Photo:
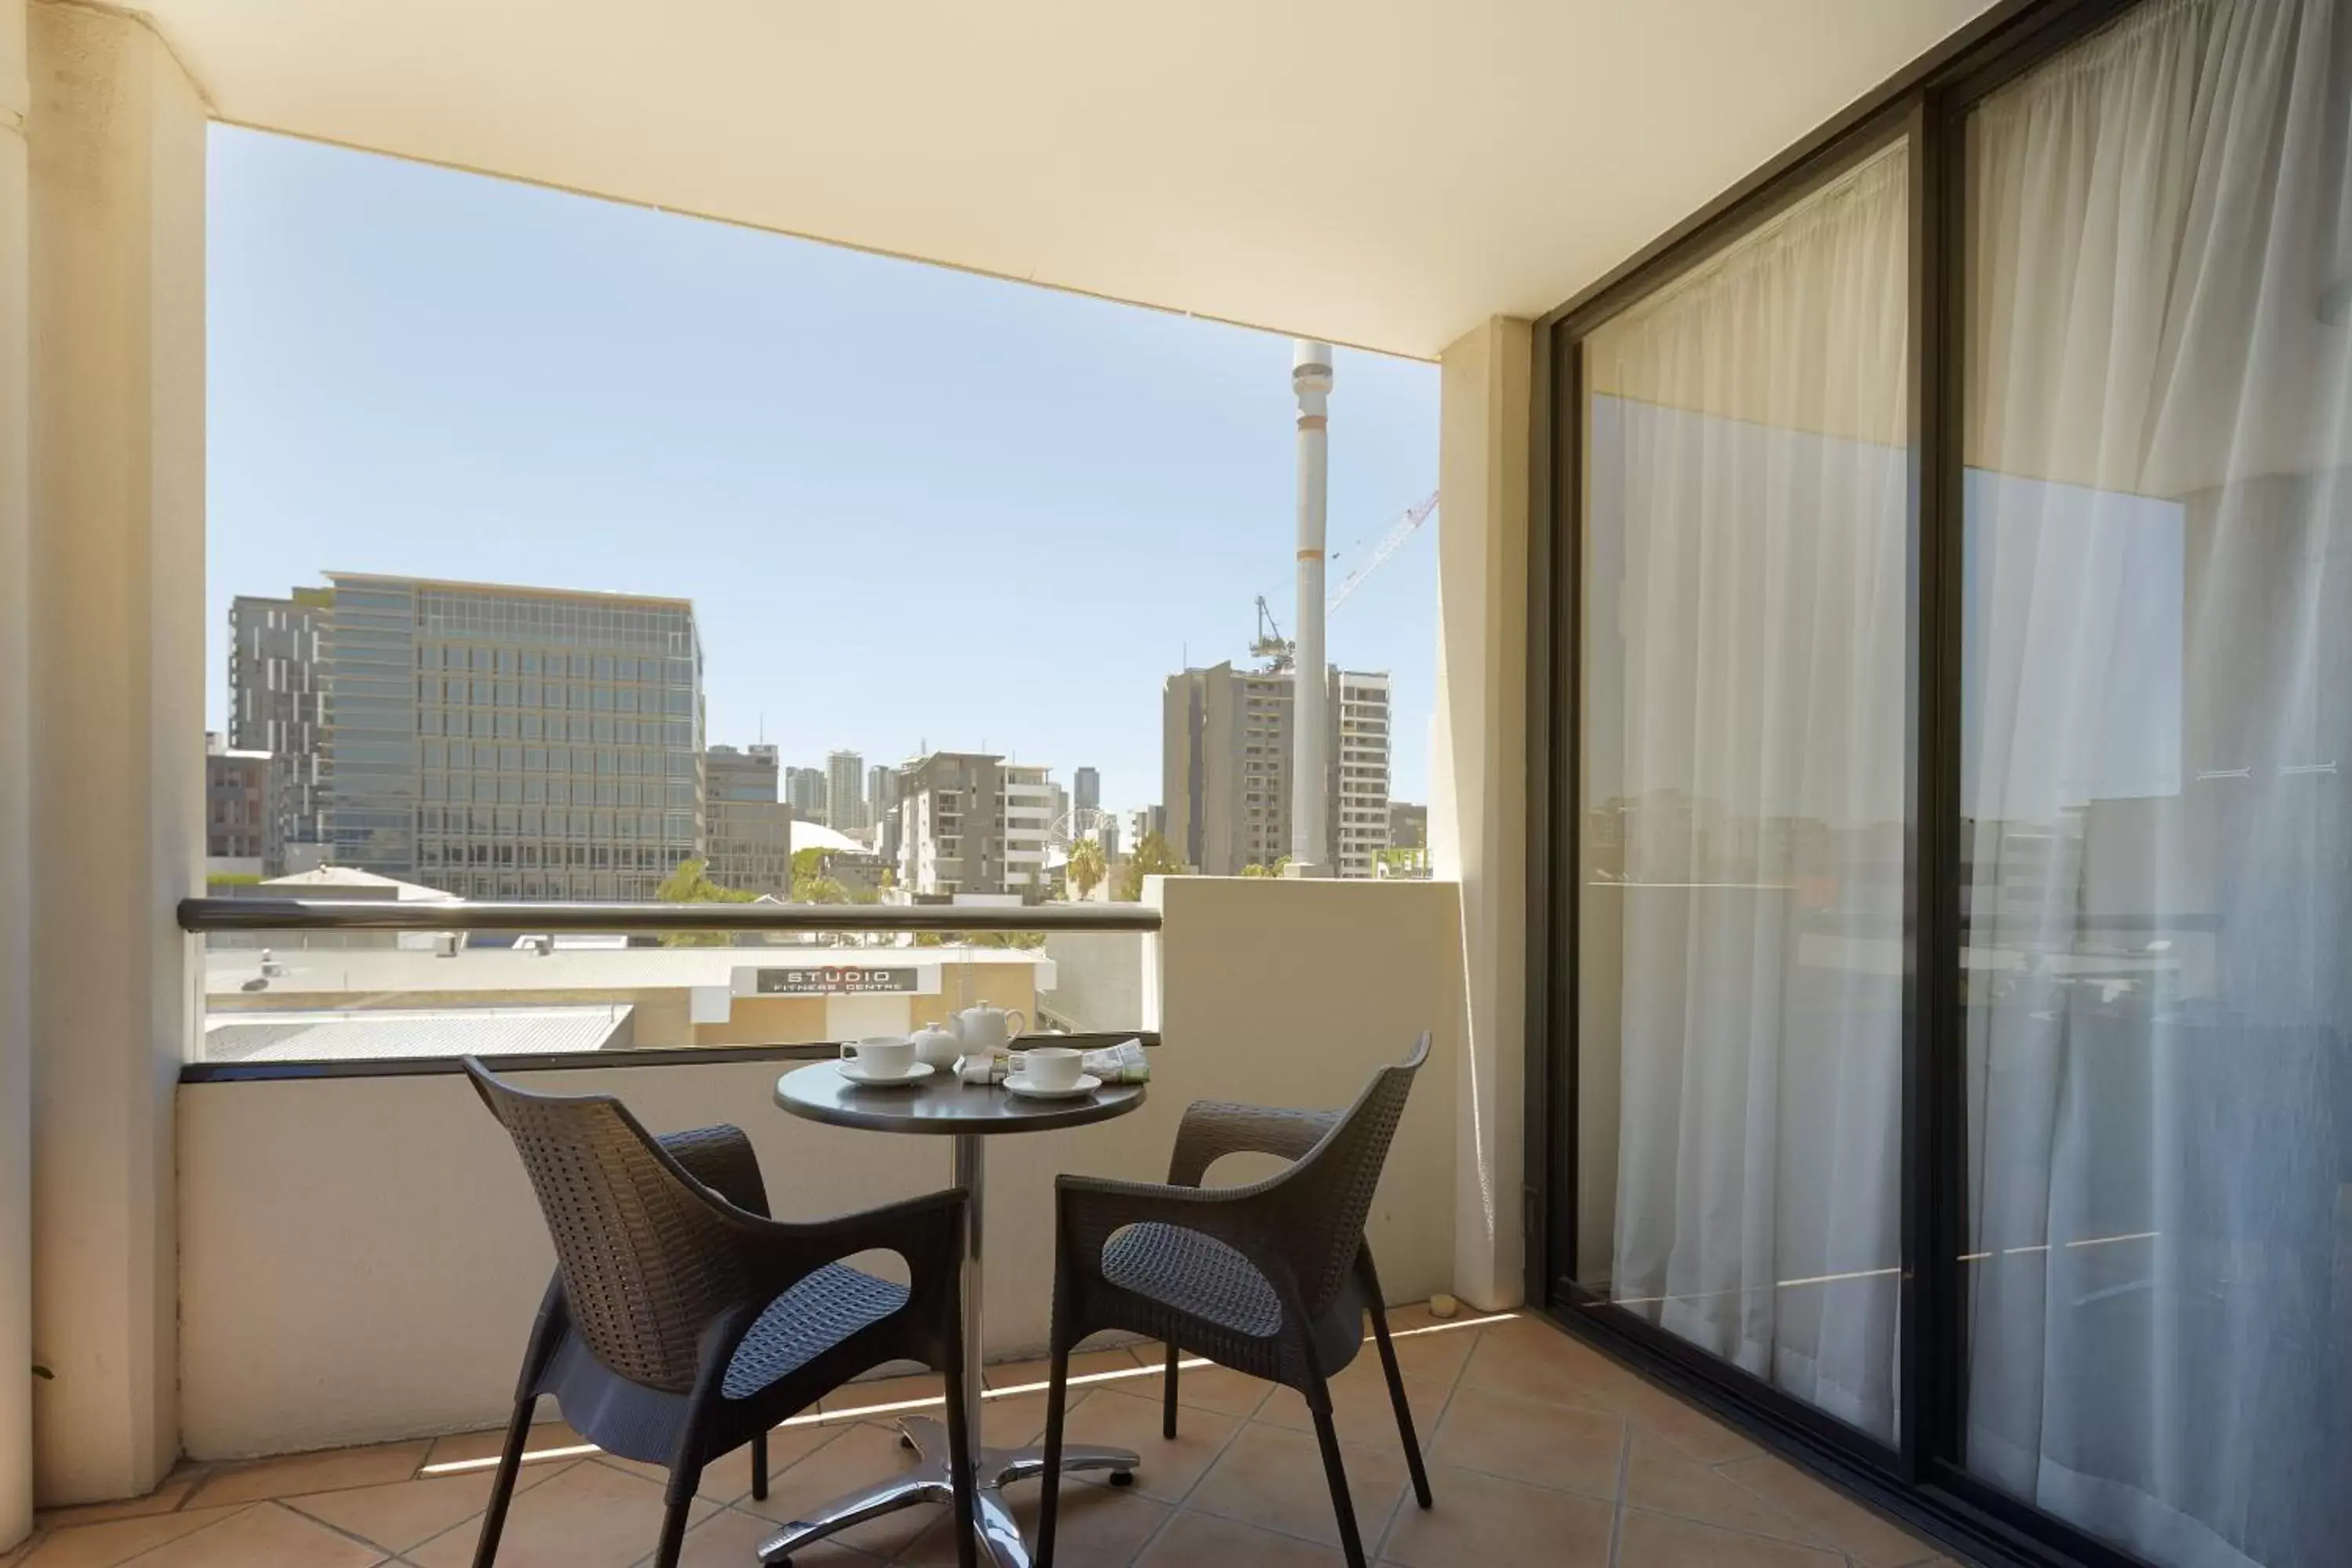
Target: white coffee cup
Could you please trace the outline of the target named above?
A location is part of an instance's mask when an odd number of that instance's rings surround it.
[[[1057,1090],[1074,1088],[1083,1073],[1083,1052],[1075,1048],[1057,1047],[1042,1047],[1028,1049],[1024,1054],[1024,1075],[1029,1084],[1041,1089]]]
[[[842,1042],[841,1059],[855,1064],[863,1075],[879,1079],[904,1078],[917,1060],[917,1047],[911,1040],[903,1036],[866,1037]]]

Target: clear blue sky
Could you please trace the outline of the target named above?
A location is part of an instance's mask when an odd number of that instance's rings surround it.
[[[1080,763],[1102,769],[1106,805],[1124,809],[1160,799],[1160,685],[1181,664],[1245,658],[1260,592],[1291,627],[1294,446],[1286,338],[215,125],[210,149],[208,488],[211,725],[223,723],[226,604],[235,593],[280,594],[334,568],[690,596],[702,630],[711,741],[772,740],[798,764],[845,746],[875,762],[984,744],[1070,776]],[[1439,382],[1434,365],[1342,351],[1332,401],[1329,531],[1335,583],[1401,510],[1435,488]],[[1396,795],[1425,800],[1437,626],[1433,523],[1331,619],[1333,661],[1394,676]]]

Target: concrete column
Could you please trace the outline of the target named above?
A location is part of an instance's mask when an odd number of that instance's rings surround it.
[[[1489,1310],[1519,1305],[1523,1296],[1523,1113],[1525,1000],[1527,588],[1531,326],[1525,321],[1494,319],[1453,343],[1442,354],[1439,702],[1433,745],[1431,836],[1434,876],[1460,882],[1470,1037],[1457,1085],[1455,1289],[1470,1303]]]
[[[135,1495],[157,1483],[177,1453],[173,1103],[177,1073],[201,1015],[194,947],[174,924],[175,901],[202,885],[205,101],[157,35],[127,13],[36,0],[30,5],[31,521],[28,567],[32,837],[33,1317],[35,1351],[56,1375],[35,1387],[36,1491],[45,1505]]]
[[[0,0],[0,1552],[28,1532],[32,1519],[30,1152],[28,865],[28,646],[26,636],[29,486],[27,477],[28,237],[26,119],[27,105],[25,0]]]

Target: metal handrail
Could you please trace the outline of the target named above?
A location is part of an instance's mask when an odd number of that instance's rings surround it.
[[[877,904],[629,903],[502,901],[415,901],[197,897],[180,901],[177,923],[189,932],[345,931],[496,931],[529,933],[724,931],[1011,931],[1014,932],[1158,931],[1162,912],[1155,906],[1129,903],[1055,904],[1021,907]]]

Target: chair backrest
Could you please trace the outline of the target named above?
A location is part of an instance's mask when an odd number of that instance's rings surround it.
[[[1353,1104],[1326,1136],[1279,1179],[1292,1230],[1286,1240],[1308,1317],[1319,1317],[1333,1302],[1351,1270],[1387,1152],[1406,1104],[1414,1076],[1428,1058],[1432,1037],[1424,1031],[1403,1062],[1380,1068]]]
[[[612,1096],[552,1096],[519,1089],[496,1079],[475,1058],[463,1062],[478,1092],[511,1136],[534,1188],[555,1248],[572,1323],[598,1360],[614,1373],[648,1387],[683,1394],[693,1387],[699,1337],[713,1317],[745,1300],[751,1286],[736,1230],[716,1203],[686,1180],[643,1127]]]

